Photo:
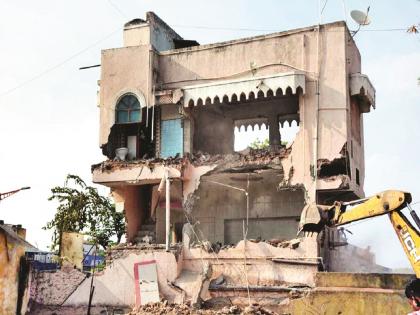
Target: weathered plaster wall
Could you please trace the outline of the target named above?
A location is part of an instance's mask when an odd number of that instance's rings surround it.
[[[146,17],[147,15],[147,20],[150,25],[151,30],[151,34],[150,41],[153,47],[158,51],[163,51],[172,49],[175,47],[174,43],[174,39],[180,40],[183,38],[178,34],[169,26],[155,14],[152,12],[147,12]]]
[[[170,190],[170,201],[171,217],[170,221],[174,234],[175,239],[171,239],[173,243],[180,242],[182,237],[182,228],[185,218],[183,208],[183,201],[182,182],[177,180],[171,181]],[[166,213],[166,193],[167,192],[163,191],[159,199],[159,203],[156,212],[156,242],[161,244],[165,243],[166,227],[166,221],[165,217]]]
[[[115,254],[121,255],[120,259],[115,257],[112,263],[100,274],[95,275],[94,279],[95,293],[92,301],[93,305],[134,306],[135,302],[135,289],[134,264],[143,261],[156,260],[159,291],[169,302],[183,302],[178,299],[183,295],[168,285],[168,281],[173,282],[179,274],[180,271],[174,254],[169,252],[156,251],[145,251],[134,253],[131,250],[126,252],[122,251],[118,254],[118,250]],[[88,303],[91,279],[86,279],[78,288],[67,300],[63,306],[78,305],[87,305]]]
[[[115,193],[119,195],[124,201],[124,206],[126,221],[126,237],[129,242],[133,241],[137,235],[137,233],[145,219],[146,213],[150,208],[149,204],[151,195],[151,190],[149,186],[134,186],[128,185],[113,189]]]
[[[150,70],[152,63],[152,58],[149,45],[142,45],[115,49],[103,50],[101,59],[100,100],[100,144],[101,146],[107,143],[110,130],[115,122],[115,107],[120,97],[126,93],[132,93],[136,95],[142,106],[146,106],[149,102],[150,96],[150,92],[152,88]]]
[[[140,160],[139,163],[119,162],[109,161],[95,166],[92,172],[93,176],[93,182],[105,185],[109,187],[118,186],[123,182],[127,184],[155,184],[160,182],[164,175],[165,169],[169,169],[170,177],[173,178],[179,178],[181,175],[181,165],[169,165],[167,166],[161,163],[148,163]]]
[[[161,120],[179,119],[180,118],[182,117],[179,112],[179,110],[178,106],[172,105],[165,105],[161,106],[161,117],[160,115]]]
[[[201,176],[201,182],[196,194],[197,199],[194,204],[191,216],[199,223],[198,227],[204,238],[212,242],[218,242],[230,244],[235,244],[243,238],[243,222],[247,216],[247,206],[246,197],[243,191],[216,184],[214,182],[225,184],[249,191],[249,225],[248,238],[277,239],[290,239],[296,236],[299,217],[305,203],[304,192],[301,188],[278,190],[278,186],[283,178],[282,169],[274,170],[262,170],[256,173],[249,174],[249,188],[247,188],[248,173],[227,173]]]
[[[25,253],[25,249],[24,245],[18,243],[12,238],[8,237],[6,233],[2,230],[0,230],[0,314],[8,315],[11,314],[17,314],[19,292],[18,288],[19,282],[19,276],[23,277],[26,275],[20,274],[21,259],[24,258]],[[28,290],[23,290],[21,298],[21,306],[19,314],[25,314],[26,311],[29,293]]]
[[[44,272],[35,272],[32,276],[30,300],[31,298],[31,304],[34,304],[33,309],[36,309],[36,304],[47,305],[62,305],[86,278],[86,274],[76,269],[70,268],[60,270]]]
[[[204,261],[210,262],[212,269],[212,273],[211,278],[214,279],[222,275],[225,279],[226,283],[236,286],[252,285],[271,286],[287,284],[303,284],[309,286],[314,285],[317,268],[317,263],[318,251],[315,237],[311,237],[303,238],[296,249],[275,247],[264,242],[257,243],[240,241],[234,248],[223,249],[216,254],[204,250],[199,248],[184,249],[183,264],[184,269],[198,272],[202,271]],[[272,260],[276,258],[299,259],[302,263],[294,264],[280,263]],[[303,262],[305,259],[316,263],[311,265]],[[246,269],[244,266],[244,258],[246,258]]]
[[[154,104],[151,95],[155,79],[153,70],[157,65],[157,61],[155,57],[156,52],[175,48],[174,39],[180,40],[182,38],[153,12],[147,12],[145,23],[138,22],[124,27],[124,47],[117,49],[102,50],[101,67],[101,73],[99,97],[100,117],[100,147],[108,142],[108,136],[111,128],[115,121],[115,107],[119,98],[126,93],[132,93],[136,95],[139,100],[142,107],[148,106]]]
[[[286,72],[292,70],[301,70],[305,72],[307,77],[306,92],[299,100],[300,112],[300,125],[305,131],[301,133],[295,141],[295,154],[297,165],[293,168],[301,172],[297,176],[308,190],[308,196],[314,201],[316,187],[312,182],[311,166],[316,168],[317,161],[313,160],[316,153],[319,159],[332,160],[340,156],[340,151],[348,140],[348,81],[346,67],[347,30],[343,23],[333,23],[321,27],[320,33],[311,28],[216,44],[200,46],[182,50],[175,50],[161,53],[159,57],[160,78],[165,87],[179,87],[202,83],[202,79],[217,78],[224,80],[232,78],[249,77],[253,75],[264,75],[272,73]],[[320,72],[319,83],[319,96],[315,74],[318,70],[318,63]],[[195,128],[196,138],[200,139],[198,128],[207,128],[196,123]],[[231,138],[229,133],[224,132],[227,146]],[[252,62],[254,69],[251,74],[249,66]],[[316,125],[317,117],[319,117],[318,130]],[[194,143],[201,143],[197,139]],[[228,150],[223,146],[221,150]],[[259,53],[264,50],[264,54]]]
[[[363,189],[364,185],[365,169],[364,142],[363,115],[355,102],[355,100],[351,98],[348,91],[349,114],[348,117],[348,125],[350,130],[348,132],[348,146],[350,153],[351,169],[353,186],[359,196],[364,197],[364,193]],[[347,36],[346,56],[347,62],[347,78],[348,82],[351,74],[357,73],[361,73],[361,55],[354,41],[348,33]],[[356,184],[356,167],[359,171],[359,178],[360,184]]]
[[[331,273],[320,272],[316,276],[316,284],[317,288],[301,298],[292,300],[279,309],[284,313],[297,314],[309,314],[313,313],[317,314],[321,309],[323,314],[329,315],[336,314],[384,314],[388,315],[401,314],[406,314],[410,312],[410,306],[403,292],[406,284],[411,277],[407,275],[373,274]]]
[[[144,23],[144,24],[125,27],[124,28],[123,37],[123,41],[124,47],[138,46],[143,45],[149,45],[150,43],[150,27],[148,24]]]
[[[194,135],[194,152],[200,151],[212,154],[228,154],[234,152],[234,122],[238,120],[243,120],[259,118],[265,119],[278,133],[279,125],[278,119],[286,115],[298,115],[298,96],[294,95],[284,96],[264,98],[260,98],[254,101],[249,101],[241,100],[229,105],[223,103],[219,104],[211,104],[203,106],[199,106],[188,110],[190,113],[190,120],[194,121],[195,130]]]
[[[205,111],[200,111],[196,113],[196,118],[194,121],[195,129],[193,141],[193,147],[195,152],[199,151],[203,152],[207,152],[211,154],[227,154],[233,152],[234,142],[234,127],[232,118],[223,116],[213,112]]]
[[[106,143],[107,128],[113,123],[114,117],[115,95],[121,94],[121,90],[133,88],[142,90],[147,98],[151,85],[149,68],[152,63],[156,69],[158,83],[165,89],[180,88],[211,81],[244,78],[255,76],[289,72],[293,70],[303,71],[306,76],[306,93],[299,96],[299,106],[300,124],[302,131],[295,140],[293,152],[287,163],[292,167],[296,174],[292,180],[295,184],[304,184],[310,200],[315,200],[317,189],[337,189],[343,183],[339,181],[325,183],[322,179],[314,183],[314,175],[316,171],[317,159],[333,160],[340,157],[340,152],[347,143],[351,143],[350,106],[348,87],[350,71],[356,71],[360,66],[360,56],[354,42],[349,42],[348,31],[344,23],[339,22],[320,26],[320,32],[314,27],[214,44],[160,52],[149,62],[149,50],[142,46],[104,51],[101,87],[101,143]],[[213,104],[198,110],[194,109],[197,115],[195,122],[187,115],[184,121],[184,152],[190,152],[192,135],[196,149],[213,153],[229,153],[232,149],[233,138],[232,117],[220,113]],[[363,195],[362,187],[364,170],[360,167],[361,185],[355,185],[354,175],[347,189],[355,190],[358,195]],[[358,166],[364,165],[362,145],[353,150]],[[131,75],[132,69],[144,69]],[[316,74],[319,69],[319,88]]]
[[[74,232],[64,232],[61,234],[60,251],[59,257],[63,257],[64,261],[62,263],[71,266],[71,268],[76,268],[80,270],[83,268],[83,251],[84,235],[80,233]]]

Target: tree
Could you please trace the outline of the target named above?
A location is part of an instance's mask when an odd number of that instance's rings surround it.
[[[256,150],[263,149],[267,149],[270,147],[269,140],[270,139],[266,138],[264,140],[260,141],[258,137],[257,139],[250,143],[249,148]],[[288,142],[286,141],[282,141],[281,144],[282,146],[286,146]]]
[[[125,232],[124,214],[116,211],[114,206],[109,199],[100,195],[96,188],[89,186],[78,176],[68,174],[63,187],[58,186],[51,189],[52,194],[48,200],[50,201],[54,200],[59,202],[54,218],[43,227],[44,230],[53,230],[52,243],[51,249],[55,250],[60,241],[61,232],[74,232],[86,234],[91,237],[91,241],[102,246],[105,250],[112,242],[111,238],[116,237],[118,243]]]
[[[269,140],[270,139],[266,138],[262,141],[257,138],[249,145],[250,148],[255,150],[258,149],[268,149],[269,147]]]

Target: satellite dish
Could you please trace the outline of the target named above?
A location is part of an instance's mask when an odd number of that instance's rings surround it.
[[[361,11],[357,10],[353,10],[350,14],[353,20],[360,26],[364,26],[369,25],[371,21],[370,20],[369,16],[365,13]],[[369,12],[369,9],[368,10]]]

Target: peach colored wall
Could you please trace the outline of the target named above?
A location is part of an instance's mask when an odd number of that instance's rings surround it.
[[[20,260],[25,254],[25,248],[23,245],[16,242],[11,238],[7,237],[6,233],[0,230],[0,314],[16,314],[18,295],[18,284],[19,278]],[[22,314],[26,314],[28,296],[25,291],[25,296],[23,297]]]
[[[315,28],[311,28],[215,44],[194,47],[186,49],[161,52],[159,58],[159,77],[165,88],[175,88],[208,82],[202,80],[210,78],[227,79],[234,78],[236,79],[285,72],[298,69],[304,71],[307,79],[306,92],[300,101],[300,114],[302,131],[298,135],[293,146],[292,158],[295,171],[293,183],[305,183],[311,200],[315,198],[315,186],[310,169],[316,162],[314,158],[317,134],[316,129],[316,122],[318,102],[316,83],[316,72],[320,63],[319,92],[319,121],[317,153],[318,158],[331,160],[340,157],[340,152],[344,145],[350,140],[349,95],[348,89],[347,48],[348,33],[344,23],[339,22],[322,26],[319,35]],[[262,67],[253,73],[249,72],[251,63],[257,67]],[[358,57],[357,47],[352,46],[352,53]],[[358,163],[363,165],[363,160]]]
[[[120,199],[124,200],[124,206],[125,214],[127,225],[127,241],[131,241],[135,238],[140,227],[143,222],[144,214],[147,209],[145,205],[146,196],[143,196],[141,186],[132,186],[128,185],[120,188],[114,188],[114,193],[118,195]]]
[[[115,107],[120,97],[126,93],[133,93],[138,97],[142,106],[146,106],[150,97],[151,85],[151,81],[149,68],[151,63],[152,55],[149,50],[149,46],[145,45],[143,46],[127,47],[116,49],[110,49],[102,52],[101,66],[100,95],[100,145],[105,145],[108,141],[108,136],[111,128],[115,121]]]
[[[349,132],[348,142],[349,146],[349,152],[351,149],[351,141],[353,144],[353,156],[350,156],[351,162],[352,186],[357,194],[362,197],[365,195],[363,190],[365,171],[364,148],[363,113],[360,117],[360,121],[353,123],[352,120],[359,119],[355,113],[351,113],[351,109],[350,111],[348,126],[350,130],[353,125],[359,123],[360,127],[360,139],[359,141]],[[354,41],[348,33],[347,35],[346,57],[347,63],[347,75],[357,73],[361,73],[361,56],[359,51]],[[360,186],[356,185],[356,168],[358,168],[360,173]],[[349,92],[348,94],[349,109],[351,108],[351,104]]]
[[[314,180],[313,166],[316,168],[317,159],[331,160],[341,157],[340,152],[344,146],[352,142],[349,85],[349,75],[355,72],[360,72],[360,55],[343,21],[321,25],[319,33],[317,26],[226,42],[151,53],[152,45],[146,45],[105,50],[102,54],[102,68],[100,98],[101,123],[100,138],[101,146],[108,141],[108,135],[115,118],[115,105],[119,97],[127,91],[144,94],[147,104],[152,87],[152,75],[150,71],[150,64],[154,67],[158,87],[164,89],[172,89],[219,80],[237,79],[265,75],[276,74],[299,70],[306,74],[306,93],[299,96],[300,130],[293,144],[291,155],[281,163],[286,171],[294,167],[293,178],[289,179],[290,184],[304,184],[310,201],[315,201],[317,189],[337,189],[341,183],[340,179],[328,182],[322,179]],[[364,158],[362,133],[360,145],[353,141],[352,176],[350,187],[358,195],[363,197]],[[355,167],[360,169],[360,187],[355,184]],[[317,86],[317,74],[319,68],[319,92]],[[184,125],[189,126],[189,120],[186,116]],[[363,134],[363,121],[360,128]],[[255,68],[252,72],[251,65]]]

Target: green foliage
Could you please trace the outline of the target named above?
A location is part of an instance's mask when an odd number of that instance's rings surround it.
[[[268,149],[269,147],[269,139],[267,138],[262,141],[258,138],[252,142],[249,146],[252,149]]]
[[[259,149],[268,149],[270,145],[269,144],[269,140],[270,139],[266,138],[262,141],[258,140],[260,139],[258,138],[252,142],[249,146],[249,148],[256,150]],[[282,141],[281,144],[282,146],[286,146],[288,142],[286,141]]]
[[[78,176],[68,174],[63,187],[58,186],[51,189],[52,194],[48,200],[56,200],[59,204],[54,218],[43,227],[44,230],[53,229],[52,245],[50,249],[55,250],[59,244],[61,232],[76,232],[86,234],[90,236],[92,242],[100,245],[105,249],[112,243],[111,238],[116,237],[118,243],[125,232],[124,214],[116,211],[114,206],[109,199],[100,195],[96,188],[89,186]]]

